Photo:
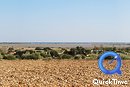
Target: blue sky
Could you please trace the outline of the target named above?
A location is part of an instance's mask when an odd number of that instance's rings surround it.
[[[0,42],[9,42],[7,41],[14,42],[12,41],[19,42],[28,42],[32,41],[49,42],[130,42],[130,1],[128,0],[0,0]]]

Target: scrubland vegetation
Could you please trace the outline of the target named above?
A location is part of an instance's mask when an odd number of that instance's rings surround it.
[[[34,49],[29,50],[25,49],[27,50],[19,49],[14,49],[13,47],[9,48],[8,49],[5,53],[1,48],[0,51],[0,57],[1,61],[3,59],[9,60],[24,59],[31,59],[36,60],[41,59],[45,60],[52,59],[98,59],[101,54],[106,51],[114,51],[118,53],[122,58],[123,59],[130,59],[130,49],[129,47],[125,48],[108,47],[96,47],[89,49],[91,48],[87,48],[79,47],[79,46],[75,48],[58,48],[42,47],[37,47]]]

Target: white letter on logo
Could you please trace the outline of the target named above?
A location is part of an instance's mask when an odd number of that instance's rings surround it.
[[[99,85],[98,82],[97,78],[96,80],[95,78],[93,81],[93,84],[98,85]]]

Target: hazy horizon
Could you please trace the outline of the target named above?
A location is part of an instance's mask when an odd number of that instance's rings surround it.
[[[20,0],[4,0],[0,1],[0,42],[130,42],[130,37],[129,39],[130,33],[130,24],[129,26],[130,20],[130,1],[128,0],[89,0],[91,1],[83,0]]]
[[[61,41],[48,41],[50,42],[44,41],[0,41],[0,44],[7,44],[5,43],[10,44],[8,43],[12,44],[15,43],[13,44],[17,43],[15,44],[20,43],[20,44],[25,43],[29,43],[34,44],[32,43],[41,44],[47,44],[45,43],[51,44],[52,43],[53,44],[58,43],[56,44],[60,43],[58,44],[63,43],[64,44],[68,43],[69,44],[70,43],[75,44],[79,43],[80,44],[91,44],[95,43],[99,44],[97,43],[102,44],[130,44],[130,42],[107,42],[109,41],[102,42],[98,42],[94,41],[96,42],[92,41],[94,42],[87,41],[89,42],[85,42],[73,41],[74,42],[70,41],[72,42],[68,41],[65,42]]]

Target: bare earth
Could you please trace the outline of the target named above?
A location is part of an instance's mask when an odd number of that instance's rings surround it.
[[[128,85],[109,85],[107,86],[114,87],[130,87],[130,60],[123,60],[123,65],[121,69],[123,71],[123,75],[122,76],[116,75],[118,74],[112,75],[106,75],[101,72],[98,67],[97,60],[53,60],[47,61],[39,60],[33,61],[35,60],[17,60],[11,61],[3,60],[1,61],[0,62],[0,87],[96,87],[101,86],[99,87],[103,87],[106,85],[93,85],[92,81],[94,80],[92,79],[97,79],[101,80],[106,79],[104,80],[112,79],[112,78],[120,80],[124,80],[128,81]],[[113,64],[112,66],[114,66]]]

